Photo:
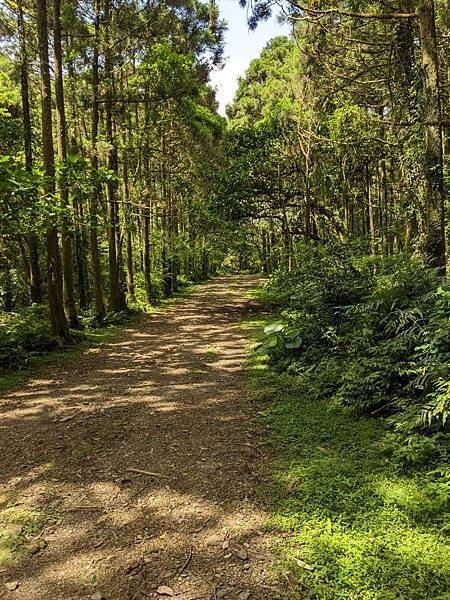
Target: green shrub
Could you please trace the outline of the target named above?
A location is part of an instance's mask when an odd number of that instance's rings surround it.
[[[34,305],[23,310],[19,313],[0,313],[0,368],[17,369],[26,366],[32,357],[50,350],[56,347],[56,342],[52,335],[47,306]]]
[[[355,413],[387,418],[393,435],[387,445],[395,450],[390,454],[402,464],[429,464],[442,462],[447,457],[450,407],[450,288],[437,277],[433,270],[427,270],[417,259],[402,256],[381,261],[358,255],[350,246],[334,244],[317,248],[305,247],[297,268],[289,274],[276,273],[266,284],[268,292],[283,299],[283,306],[277,322],[265,328],[266,336],[257,349],[258,353],[268,355],[273,368],[300,377],[308,384],[311,396],[351,410]]]

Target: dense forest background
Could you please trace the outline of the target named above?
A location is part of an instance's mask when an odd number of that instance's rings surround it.
[[[377,261],[400,253],[413,254],[444,275],[446,207],[445,155],[448,142],[448,12],[444,2],[413,2],[390,6],[370,2],[362,6],[301,6],[289,1],[281,7],[293,26],[293,37],[274,39],[247,71],[229,111],[228,127],[220,115],[207,76],[222,61],[224,26],[214,2],[102,3],[74,3],[31,6],[6,2],[2,10],[1,142],[2,146],[2,305],[6,312],[48,299],[54,336],[67,339],[70,328],[79,328],[79,314],[89,309],[97,318],[171,294],[184,278],[203,278],[221,266],[229,249],[239,245],[237,268],[293,271],[304,241],[318,245],[330,240],[359,241],[360,252]],[[251,27],[268,15],[272,2],[252,3]]]
[[[218,115],[214,92],[208,84],[209,73],[223,61],[223,33],[225,28],[214,2],[172,1],[152,3],[97,1],[93,3],[38,0],[36,6],[8,1],[2,5],[1,100],[1,362],[4,367],[20,367],[31,354],[74,339],[74,330],[122,319],[130,309],[141,310],[190,281],[199,281],[221,270],[261,270],[291,308],[286,325],[269,340],[285,367],[300,360],[317,365],[316,351],[332,355],[326,366],[331,387],[339,388],[339,402],[368,410],[409,413],[409,425],[397,424],[399,428],[429,427],[439,440],[448,412],[449,293],[445,283],[449,129],[450,15],[445,1],[419,0],[390,5],[374,2],[328,6],[326,2],[301,6],[294,2],[281,3],[285,18],[294,24],[292,38],[274,38],[250,65],[228,110],[228,121]],[[250,27],[269,16],[273,3],[261,1],[250,4]],[[410,449],[411,454],[431,451],[429,439]],[[341,360],[350,361],[351,367],[343,377]]]
[[[79,315],[89,311],[98,318],[169,295],[187,278],[203,279],[223,265],[226,254],[233,268],[293,271],[304,243],[319,244],[332,240],[359,242],[359,252],[377,261],[402,253],[419,257],[425,265],[445,274],[446,179],[445,167],[448,138],[449,14],[445,2],[374,3],[302,6],[294,2],[281,3],[286,19],[293,23],[293,37],[274,39],[246,72],[230,110],[228,124],[218,114],[213,90],[208,84],[209,72],[223,61],[223,23],[214,2],[74,3],[30,6],[7,1],[2,7],[1,87],[2,215],[1,222],[2,260],[1,299],[5,312],[48,300],[54,336],[69,338],[69,328],[79,328]],[[267,17],[273,3],[261,1],[251,4],[250,26]]]
[[[213,7],[197,2],[125,3],[82,3],[23,5],[8,2],[3,6],[2,19],[1,141],[2,147],[1,233],[2,245],[2,302],[5,312],[32,304],[48,303],[53,335],[63,340],[70,337],[69,328],[80,328],[80,315],[89,311],[100,322],[106,315],[146,304],[175,291],[181,277],[205,278],[221,259],[214,250],[213,215],[208,209],[207,178],[219,161],[218,143],[224,128],[224,120],[217,114],[213,91],[207,86],[208,72],[221,61],[223,28]]]

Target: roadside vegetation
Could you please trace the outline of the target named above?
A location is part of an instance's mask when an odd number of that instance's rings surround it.
[[[319,252],[304,249],[298,268],[289,275],[274,274],[260,291],[260,298],[279,301],[279,312],[270,317],[253,352],[249,375],[264,421],[271,427],[276,457],[273,470],[271,527],[276,529],[281,560],[290,573],[291,585],[308,599],[447,599],[450,582],[449,508],[450,504],[449,434],[450,338],[449,309],[450,291],[432,271],[423,268],[418,261],[402,258],[382,263],[361,257],[348,247],[336,244]]]

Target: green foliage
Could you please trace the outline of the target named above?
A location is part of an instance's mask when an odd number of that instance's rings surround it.
[[[0,154],[12,154],[21,150],[22,125],[20,117],[21,110],[20,101],[20,96],[18,88],[13,81],[14,77],[14,65],[9,56],[0,51]]]
[[[302,377],[278,373],[260,355],[254,355],[249,371],[251,384],[261,409],[261,417],[273,432],[275,460],[272,464],[271,513],[268,524],[277,538],[277,548],[282,561],[280,566],[290,579],[292,596],[314,600],[445,600],[450,582],[450,548],[446,536],[450,472],[444,468],[425,476],[423,471],[400,472],[384,452],[388,427],[385,421],[351,415],[347,410],[317,398],[310,374]],[[269,334],[280,333],[269,330]]]
[[[286,37],[278,37],[269,41],[259,57],[251,62],[244,77],[240,79],[235,99],[232,104],[227,107],[227,112],[233,128],[250,126],[269,120],[278,115],[282,115],[297,110],[293,89],[295,77],[295,65],[298,58],[298,49],[292,41]]]
[[[212,142],[219,139],[225,130],[225,122],[223,118],[208,107],[203,105],[188,98],[185,98],[183,102],[183,108],[192,130],[199,136]]]
[[[193,54],[180,54],[169,41],[164,41],[153,44],[149,49],[145,60],[140,67],[141,80],[150,86],[155,99],[162,100],[182,95],[191,96],[196,94],[198,87],[192,72],[194,68],[195,58]]]
[[[301,194],[296,176],[298,169],[297,161],[284,146],[284,142],[292,133],[292,125],[284,125],[272,119],[249,128],[235,128],[230,131],[224,142],[224,150],[227,156],[227,162],[224,169],[218,174],[215,201],[218,208],[227,220],[244,220],[280,214],[284,206]]]
[[[40,305],[33,305],[16,312],[0,312],[0,369],[5,372],[26,369],[37,358],[60,347],[52,334],[50,323],[48,306]],[[100,329],[126,324],[134,314],[132,310],[125,310],[115,313],[108,313],[100,323],[95,318],[88,315],[82,317],[83,325],[95,332]],[[74,346],[85,340],[89,340],[91,334],[72,331],[72,342]]]
[[[345,156],[347,160],[356,160],[360,162],[366,161],[371,158],[380,157],[385,151],[382,139],[376,139],[380,126],[375,116],[369,113],[361,107],[354,105],[344,105],[333,112],[328,121],[328,126],[330,133],[330,139],[337,154],[341,156]]]
[[[386,450],[397,462],[411,464],[441,464],[449,456],[450,372],[450,292],[431,270],[427,270],[415,259],[399,257],[375,264],[352,253],[350,248],[340,245],[328,246],[316,249],[305,248],[299,267],[287,276],[280,272],[271,278],[266,286],[284,293],[286,307],[281,312],[279,325],[266,328],[266,339],[259,345],[257,353],[269,356],[274,369],[297,375],[310,386],[310,395],[359,414],[386,417],[392,433],[386,440]]]
[[[8,155],[2,155],[0,159],[0,234],[6,235],[14,233],[34,231],[38,226],[41,212],[36,202],[36,191],[41,178],[39,172],[28,173],[18,159]]]
[[[20,313],[0,313],[0,368],[17,369],[27,366],[32,357],[57,347],[56,342],[52,335],[49,318],[48,309],[40,305],[35,305],[22,310]]]

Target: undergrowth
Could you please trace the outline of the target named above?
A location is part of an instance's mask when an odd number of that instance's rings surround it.
[[[52,334],[48,307],[44,305],[33,305],[16,312],[0,312],[0,369],[5,372],[25,369],[32,363],[35,358],[40,357],[49,352],[62,349]],[[137,315],[136,311],[127,311],[116,313],[108,313],[100,324],[94,316],[87,315],[81,316],[82,330],[71,330],[71,343],[66,347],[74,346],[90,339],[93,332],[125,324]]]
[[[260,297],[268,293],[272,304],[278,293],[280,312],[266,323],[265,332],[254,349],[251,367],[251,382],[263,407],[262,416],[272,427],[277,448],[274,473],[272,526],[281,532],[280,551],[298,586],[298,597],[319,600],[450,600],[450,550],[448,545],[450,484],[448,416],[450,412],[450,293],[445,282],[412,258],[378,261],[354,256],[349,248],[342,246],[306,250],[298,268],[289,274],[276,274],[264,284]]]
[[[366,417],[357,417],[344,408],[333,407],[311,394],[311,390],[294,376],[278,373],[264,364],[264,359],[257,357],[251,366],[251,382],[261,410],[260,416],[272,428],[275,460],[272,465],[273,475],[270,499],[272,509],[268,524],[275,532],[284,575],[289,579],[292,597],[313,600],[448,600],[450,581],[450,550],[446,536],[446,499],[436,494],[419,472],[402,472],[384,455],[383,446],[387,431],[385,422]]]
[[[293,273],[276,275],[265,284],[272,298],[278,290],[283,300],[279,317],[265,329],[266,336],[258,351],[269,356],[270,364],[276,371],[288,373],[308,383],[314,396],[336,406],[349,408],[354,414],[385,418],[392,434],[386,438],[386,452],[395,462],[410,466],[438,467],[449,463],[450,374],[450,289],[447,283],[414,259],[402,258],[375,262],[368,258],[355,257],[343,246],[306,250],[301,265]],[[441,477],[443,487],[450,493],[450,470]]]

